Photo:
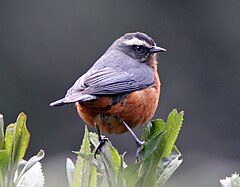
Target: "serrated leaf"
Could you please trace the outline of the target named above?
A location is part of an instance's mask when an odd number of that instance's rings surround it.
[[[99,143],[99,141],[98,134],[91,132],[89,134],[90,143],[91,142],[95,148],[97,148]]]
[[[169,116],[166,124],[161,120],[155,120],[148,124],[144,130],[142,138],[147,141],[144,146],[144,147],[140,152],[140,160],[138,163],[128,166],[123,172],[123,176],[126,182],[127,186],[136,186],[140,187],[149,186],[157,186],[157,179],[156,175],[158,166],[160,161],[167,155],[168,151],[172,151],[174,144],[181,126],[183,114],[182,113],[178,114],[176,110],[173,110]],[[170,172],[167,173],[170,174]]]
[[[180,130],[182,123],[183,119],[183,115],[184,115],[183,111],[179,113],[178,113],[176,109],[175,109],[169,114],[165,127],[165,132],[162,138],[161,143],[161,149],[163,150],[164,154],[163,156],[166,157],[168,157],[170,154],[176,140]]]
[[[18,183],[21,179],[22,176],[29,170],[37,163],[43,158],[44,158],[45,154],[43,150],[41,150],[37,153],[38,154],[32,157],[27,161],[23,160],[20,161],[17,167],[16,174],[15,172],[16,181],[15,179],[15,184],[19,184]]]
[[[91,172],[93,170],[92,167],[96,167],[92,164],[92,161],[90,160],[86,160],[79,155],[77,158],[76,164],[73,176],[73,186],[76,187],[83,187],[88,186],[93,183],[89,180],[93,180],[90,178],[92,177]],[[89,137],[89,133],[87,127],[85,127],[85,132],[84,137],[79,153],[88,154],[92,153],[91,152],[90,142]]]
[[[183,118],[183,112],[179,113],[175,110],[173,110],[169,115],[166,124],[161,120],[155,120],[154,123],[153,127],[155,126],[159,126],[159,128],[155,128],[157,132],[158,131],[164,131],[163,135],[161,137],[158,142],[157,149],[156,147],[151,155],[144,160],[143,161],[143,167],[146,168],[141,183],[137,183],[142,185],[143,186],[147,185],[151,183],[151,187],[157,185],[157,181],[156,174],[159,163],[165,157],[169,156],[169,151],[171,152],[178,134],[179,133]],[[150,134],[154,134],[154,130],[153,128],[153,132]]]
[[[160,162],[157,170],[157,174],[158,178],[157,182],[158,186],[163,186],[167,181],[173,173],[179,166],[182,162],[182,159],[180,160],[181,153],[177,150],[176,146],[174,146],[171,153],[167,158],[163,158]]]
[[[91,153],[91,148],[90,145],[91,147],[89,137],[89,132],[86,126],[85,127],[85,132],[83,141],[80,149],[79,152],[84,153]]]
[[[44,177],[42,171],[40,162],[38,162],[22,176],[19,182],[16,186],[17,187],[43,187],[44,185]]]
[[[169,115],[166,123],[160,119],[150,122],[144,130],[142,138],[146,142],[143,149],[140,152],[140,160],[136,163],[128,166],[124,163],[123,158],[111,144],[109,141],[102,146],[96,159],[94,157],[90,147],[89,139],[95,148],[97,148],[99,144],[99,139],[97,133],[88,133],[86,128],[83,143],[79,152],[75,152],[78,156],[75,170],[73,183],[74,183],[76,170],[78,167],[80,160],[82,165],[82,173],[78,174],[78,179],[83,180],[83,174],[84,176],[85,182],[90,180],[90,183],[77,183],[80,185],[74,185],[74,187],[94,185],[111,187],[114,186],[120,187],[135,186],[140,187],[151,186],[155,187],[166,182],[166,181],[180,164],[179,155],[174,146],[175,141],[177,137],[182,123],[183,113],[179,113],[174,109]],[[170,150],[170,155],[167,154]],[[169,157],[165,158],[168,155]]]
[[[73,181],[72,183],[73,179],[73,176],[75,167],[71,159],[67,158],[66,163],[67,178],[68,178],[69,187],[72,187]]]
[[[112,157],[112,158],[114,169],[116,175],[117,177],[121,164],[121,158],[117,150],[118,149],[116,149],[112,146],[111,145],[109,146]]]
[[[225,179],[221,179],[220,181],[221,185],[221,187],[240,187],[240,179],[239,174],[235,173],[234,175],[233,173],[231,177],[226,177]]]

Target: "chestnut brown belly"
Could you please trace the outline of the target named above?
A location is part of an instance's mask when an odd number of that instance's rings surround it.
[[[112,98],[104,96],[94,101],[84,102],[77,102],[76,105],[79,115],[84,120],[87,125],[92,126],[96,124],[99,126],[101,132],[106,133],[117,133],[117,134],[126,132],[127,130],[122,123],[122,120],[126,122],[131,129],[137,126],[144,125],[152,118],[156,110],[158,103],[160,91],[154,87],[150,87],[152,88],[147,88],[142,90],[133,92],[129,94],[119,102],[116,104],[112,104]]]

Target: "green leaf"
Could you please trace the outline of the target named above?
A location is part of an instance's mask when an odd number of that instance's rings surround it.
[[[156,180],[157,182],[156,173],[156,169],[158,161],[157,156],[156,158],[155,150],[154,153],[150,156],[146,158],[143,162],[142,167],[142,169],[141,169],[143,172],[140,178],[139,178],[136,186],[139,186],[144,187],[149,185],[150,186],[156,186]]]
[[[110,143],[111,142],[105,142],[105,143],[101,148],[99,152],[100,152],[100,156],[98,155],[97,154],[97,159],[98,165],[96,165],[99,170],[100,171],[104,171],[102,174],[106,179],[109,187],[110,186],[116,186],[118,173],[120,169],[121,165],[121,158],[118,152]],[[98,136],[96,133],[90,133],[90,140],[93,144],[96,148],[97,147],[99,143]]]
[[[13,186],[14,181],[15,171],[16,171],[18,162],[22,159],[25,154],[26,150],[27,149],[30,135],[26,127],[26,116],[24,113],[20,113],[15,124],[11,124],[7,126],[6,132],[5,143],[5,147],[6,153],[8,157],[8,165],[6,173],[6,185],[9,186]]]
[[[99,143],[99,139],[98,134],[91,132],[89,134],[89,139],[90,141],[93,145],[95,149],[97,148]]]
[[[135,186],[139,187],[152,186],[156,186],[156,176],[155,172],[156,172],[154,160],[152,156],[149,156],[143,160],[131,165],[130,165],[125,169],[124,169],[122,173],[126,186]]]
[[[4,186],[4,177],[6,174],[8,163],[8,155],[6,150],[5,149],[5,144],[4,129],[4,125],[3,116],[4,115],[0,114],[0,186]]]
[[[30,137],[30,133],[28,131],[26,127],[26,118],[27,118],[25,114],[24,113],[20,113],[17,119],[15,127],[14,139],[13,152],[13,157],[12,157],[14,161],[14,165],[18,165],[17,164],[24,156],[27,149]]]
[[[18,116],[16,124],[9,124],[6,130],[6,142],[5,146],[7,153],[9,156],[9,166],[10,168],[15,167],[18,163],[24,156],[29,143],[30,135],[26,127],[26,116],[24,113],[20,113],[20,115]]]
[[[140,187],[149,186],[157,186],[162,182],[166,182],[166,180],[159,180],[158,184],[157,184],[160,174],[157,179],[157,173],[160,173],[158,168],[161,164],[165,163],[164,158],[169,156],[168,152],[172,152],[174,144],[180,130],[181,125],[183,117],[183,113],[179,113],[174,109],[169,115],[167,122],[165,123],[161,120],[155,120],[150,123],[148,123],[143,133],[142,139],[146,141],[146,142],[143,148],[140,152],[140,161],[134,164],[129,166],[123,170],[122,174],[127,186],[136,186]],[[168,167],[166,166],[165,170],[162,171],[162,178],[166,179],[170,177],[172,173],[175,168],[179,163],[176,161],[174,166],[171,165],[174,164],[170,162]],[[172,159],[172,154],[171,156],[169,159]]]
[[[4,115],[0,114],[0,150],[4,150],[5,148],[5,144],[4,129],[4,125],[3,116]]]
[[[90,180],[89,187],[96,187],[97,185],[97,171],[96,167],[91,167],[90,175],[89,182]]]
[[[11,167],[12,169],[14,161],[12,160],[13,150],[14,138],[14,134],[15,124],[10,124],[7,126],[6,133],[5,148],[8,159],[8,163],[10,169]]]
[[[85,132],[83,142],[82,144],[79,152],[84,153],[91,153],[91,146],[89,138],[89,132],[86,126],[85,127]]]
[[[160,119],[149,122],[145,128],[141,138],[146,142],[140,152],[140,160],[137,162],[128,166],[124,163],[123,155],[119,155],[118,151],[113,147],[109,141],[102,146],[95,158],[93,153],[91,150],[90,141],[96,150],[99,144],[99,136],[95,133],[89,133],[86,127],[84,138],[79,152],[74,152],[78,155],[75,170],[72,162],[68,161],[67,169],[69,182],[71,187],[89,186],[96,186],[104,187],[102,186],[115,187],[135,187],[133,186],[142,187],[149,186],[154,187],[163,185],[177,168],[181,164],[182,160],[179,160],[180,154],[174,145],[182,124],[183,116],[183,112],[179,113],[174,109],[169,115],[166,123]],[[73,181],[73,185],[71,186],[71,172],[74,168]]]
[[[6,133],[5,148],[5,149],[9,155],[11,153],[13,146],[14,132],[15,124],[10,124],[7,126]]]
[[[0,178],[2,178],[6,173],[7,168],[9,159],[8,158],[8,154],[6,150],[5,149],[5,144],[4,129],[4,125],[3,116],[4,115],[0,114]]]
[[[156,136],[161,132],[163,132],[163,131],[165,127],[165,122],[161,119],[157,119],[155,120],[149,121],[145,127],[142,134],[142,140],[146,142],[152,138]]]
[[[42,187],[44,183],[44,179],[41,168],[41,164],[39,162],[44,156],[44,151],[40,150],[38,154],[34,156],[28,161],[22,159],[24,156],[29,143],[30,135],[26,127],[26,116],[24,113],[20,113],[17,119],[15,124],[11,124],[7,126],[6,130],[5,137],[3,131],[3,122],[2,115],[0,115],[0,175],[0,186],[19,187],[29,187],[31,186]]]
[[[4,174],[0,168],[0,186],[3,187],[5,186],[5,172]]]
[[[3,175],[7,174],[6,173],[9,160],[9,156],[6,150],[0,150],[0,169]]]
[[[226,177],[225,179],[221,179],[220,181],[221,185],[221,187],[239,187],[240,185],[240,179],[239,174],[235,173],[234,175],[233,173],[231,177]]]
[[[165,131],[164,136],[163,134],[161,145],[161,149],[163,150],[164,156],[164,157],[168,157],[170,154],[172,150],[174,144],[178,136],[182,123],[183,119],[183,115],[184,115],[183,111],[179,113],[178,113],[176,109],[174,109],[169,115],[164,129]]]
[[[140,152],[140,158],[139,162],[136,163],[129,166],[125,169],[123,171],[123,178],[124,178],[127,185],[128,186],[138,186],[142,187],[147,186],[156,186],[157,179],[156,176],[156,169],[162,154],[155,154],[159,152],[160,143],[163,135],[164,135],[163,129],[164,122],[161,120],[157,120],[155,120],[160,122],[158,123],[154,123],[152,122],[147,124],[146,128],[144,130],[142,138],[146,141],[146,142],[143,148]]]
[[[174,172],[179,166],[182,162],[182,159],[180,160],[181,153],[177,150],[176,146],[174,146],[171,153],[167,158],[163,158],[160,162],[158,166],[157,173],[158,180],[157,181],[158,186],[163,186]]]
[[[120,174],[120,178],[123,182],[124,184],[125,182],[126,186],[128,186],[133,187],[131,186],[136,186],[136,184],[139,178],[142,175],[141,172],[142,161],[140,161],[134,164],[130,165],[124,169],[123,170]],[[120,184],[119,187],[121,186]]]
[[[109,145],[110,150],[112,157],[113,164],[114,166],[114,170],[117,177],[121,164],[121,158],[117,150],[118,149],[116,149],[111,145]]]
[[[143,148],[140,152],[140,160],[143,160],[149,156],[153,154],[154,150],[155,152],[158,147],[160,140],[162,137],[164,133],[165,132],[159,132],[159,134],[153,133],[157,135],[154,136],[150,138],[152,139],[150,139],[145,143]]]
[[[94,185],[94,183],[90,181],[94,179],[91,178],[94,176],[94,171],[93,167],[96,167],[92,164],[92,160],[87,160],[81,157],[81,155],[78,155],[74,172],[73,177],[73,187],[83,187],[91,185]],[[90,142],[89,137],[89,133],[87,127],[85,127],[85,132],[84,137],[79,153],[86,154],[90,154],[91,152]]]

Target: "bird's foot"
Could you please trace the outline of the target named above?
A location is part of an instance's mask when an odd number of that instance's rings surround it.
[[[99,144],[96,149],[94,153],[94,157],[96,160],[96,155],[100,153],[99,152],[102,147],[105,143],[106,142],[108,142],[108,138],[106,138],[103,134],[102,136],[99,128],[95,123],[95,125],[97,129],[98,136],[99,142]]]
[[[129,126],[127,124],[124,120],[123,122],[124,126],[125,126],[135,141],[136,143],[137,149],[136,153],[136,157],[137,161],[139,160],[140,156],[140,152],[142,148],[142,146],[146,143],[144,141],[140,141],[139,139]]]
[[[99,152],[102,147],[105,143],[106,142],[108,142],[108,138],[104,137],[106,136],[101,135],[99,139],[99,143],[94,153],[94,157],[96,160],[96,155],[100,153]]]
[[[142,149],[142,147],[145,143],[145,141],[141,141],[138,139],[140,141],[136,141],[137,148],[136,155],[136,160],[139,161],[140,157],[140,152]]]

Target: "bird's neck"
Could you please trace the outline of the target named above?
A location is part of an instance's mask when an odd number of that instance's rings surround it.
[[[155,71],[157,71],[157,65],[158,63],[156,59],[156,54],[151,54],[149,57],[148,62],[149,66]]]
[[[157,62],[156,58],[156,54],[152,54],[149,56],[149,60],[148,58],[149,65],[153,71],[154,77],[154,83],[155,83],[154,87],[156,88],[158,95],[160,95],[160,88],[161,84],[159,75],[157,69],[158,62]]]

